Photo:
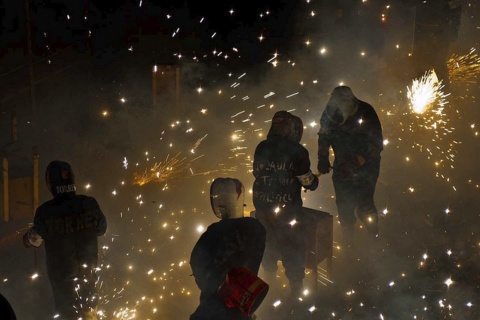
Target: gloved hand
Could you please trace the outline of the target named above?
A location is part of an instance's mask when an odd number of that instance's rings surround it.
[[[317,176],[315,175],[313,180],[311,184],[307,187],[304,188],[307,189],[311,191],[312,191],[316,190],[319,184],[319,180]]]
[[[37,248],[38,247],[42,244],[43,240],[41,236],[36,233],[33,229],[29,229],[23,236],[23,242],[25,247],[28,248],[33,247]]]
[[[329,173],[331,166],[328,158],[319,158],[318,162],[317,167],[318,172],[322,174],[326,174]]]

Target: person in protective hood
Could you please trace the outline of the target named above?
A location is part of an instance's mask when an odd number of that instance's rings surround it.
[[[300,144],[303,131],[303,124],[300,118],[293,115],[286,111],[279,111],[274,114],[269,132],[266,139],[259,143],[254,153],[253,172],[255,179],[253,186],[253,201],[255,208],[255,216],[260,220],[267,230],[267,240],[265,253],[262,265],[269,279],[274,279],[278,260],[282,261],[289,282],[292,299],[299,297],[303,291],[303,281],[305,274],[305,253],[304,226],[301,222],[303,201],[301,196],[302,188],[314,191],[318,185],[318,177],[314,175],[310,169],[310,162],[308,150]]]
[[[379,173],[383,140],[381,123],[373,107],[369,104],[356,98],[350,88],[345,86],[339,86],[334,89],[320,120],[320,128],[318,140],[318,170],[322,175],[330,172],[331,166],[329,156],[329,149],[332,148],[334,153],[333,172],[332,179],[335,192],[339,221],[344,232],[344,243],[347,247],[352,244],[354,227],[356,223],[356,214],[372,236],[376,237],[378,233],[378,214],[374,202],[374,193]]]
[[[97,300],[95,286],[97,278],[94,271],[97,267],[98,251],[98,236],[105,234],[107,226],[106,219],[96,200],[92,197],[76,194],[74,175],[71,167],[67,162],[55,160],[49,163],[46,170],[46,184],[54,198],[39,206],[35,213],[33,225],[23,236],[24,243],[27,248],[33,247],[38,248],[44,241],[45,245],[47,271],[55,301],[55,311],[59,315],[58,319],[76,319],[80,317],[84,319],[96,319],[96,304]]]
[[[240,320],[255,319],[254,313],[265,297],[268,291],[268,286],[257,276],[264,252],[266,233],[265,229],[259,221],[251,217],[244,217],[244,208],[245,188],[240,180],[232,178],[217,178],[211,183],[210,194],[211,206],[215,215],[222,220],[210,225],[196,243],[191,253],[190,264],[197,285],[201,291],[200,296],[200,303],[194,313],[190,316],[190,320]],[[245,281],[244,275],[253,282]],[[235,286],[235,282],[240,282],[240,286]]]

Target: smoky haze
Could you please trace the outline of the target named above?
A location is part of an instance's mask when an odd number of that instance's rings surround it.
[[[135,314],[137,319],[187,319],[198,305],[199,295],[189,265],[190,252],[202,231],[217,219],[211,211],[209,196],[210,182],[217,177],[238,177],[249,191],[253,183],[251,168],[256,145],[265,138],[274,112],[287,109],[304,121],[303,141],[310,154],[312,172],[316,172],[319,119],[333,88],[340,84],[349,85],[358,98],[373,105],[381,121],[386,142],[375,197],[380,216],[379,250],[373,253],[363,228],[357,227],[358,249],[367,259],[348,266],[337,261],[342,251],[331,175],[321,176],[318,190],[304,193],[304,206],[331,213],[334,217],[334,247],[333,274],[318,284],[318,291],[304,298],[309,319],[437,319],[477,319],[479,312],[479,182],[476,96],[480,93],[478,82],[452,81],[441,121],[433,129],[424,115],[411,113],[406,91],[415,77],[411,56],[414,16],[413,6],[401,3],[390,6],[384,25],[371,25],[348,19],[339,25],[334,22],[336,11],[332,4],[307,2],[294,6],[261,2],[255,7],[240,7],[232,21],[221,8],[204,16],[202,7],[164,8],[145,1],[129,9],[115,8],[97,9],[112,13],[93,30],[92,52],[72,40],[61,40],[67,44],[46,50],[35,49],[35,92],[36,114],[32,114],[27,66],[11,73],[12,65],[26,64],[27,58],[20,36],[12,32],[2,44],[2,124],[2,149],[8,154],[11,177],[31,174],[31,146],[38,146],[40,175],[40,203],[51,198],[43,182],[44,169],[53,158],[69,161],[74,169],[78,193],[95,196],[107,217],[108,231],[100,240],[99,296],[103,319],[129,319]],[[51,319],[53,315],[53,298],[46,274],[44,249],[26,250],[20,239],[31,218],[12,215],[12,221],[1,223],[0,291],[10,302],[21,320]],[[479,4],[465,1],[458,41],[453,44],[450,52],[463,55],[478,47]],[[260,320],[288,318],[271,305],[277,300],[283,300],[289,287],[271,291],[258,312]],[[179,95],[172,88],[175,76],[157,74],[156,104],[153,100],[153,67],[178,66]],[[113,26],[124,16],[133,17],[120,27],[124,30],[138,22],[143,28],[140,36],[125,36]],[[33,19],[40,35],[42,23],[52,31],[49,9]],[[10,118],[14,112],[18,120],[18,141],[10,142]],[[375,9],[366,3],[361,12],[377,17]],[[153,179],[144,185],[134,184],[142,174]],[[246,199],[246,212],[254,210],[250,192]],[[158,178],[151,169],[156,163],[161,170]],[[306,287],[311,289],[311,275],[307,275]],[[282,271],[278,281],[287,284]],[[14,19],[4,21],[14,29]],[[451,277],[453,285],[444,284]]]

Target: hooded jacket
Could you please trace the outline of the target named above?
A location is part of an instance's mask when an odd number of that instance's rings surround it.
[[[253,202],[256,209],[269,209],[280,206],[284,208],[301,208],[303,203],[301,197],[301,190],[302,186],[308,189],[313,190],[318,186],[318,178],[311,173],[310,166],[309,152],[299,142],[301,138],[301,131],[298,125],[300,118],[293,116],[285,111],[279,111],[274,116],[272,120],[272,125],[266,140],[260,142],[256,149],[254,154],[253,173],[255,180],[253,187]]]
[[[380,154],[383,149],[383,137],[381,123],[373,107],[369,104],[356,98],[352,99],[356,105],[355,112],[342,121],[335,121],[335,117],[332,117],[329,112],[329,104],[320,119],[320,128],[318,142],[318,157],[320,161],[328,161],[330,146],[333,149],[335,156],[333,167],[338,168],[344,165],[351,165],[357,162],[357,157],[360,156],[364,158],[367,163],[371,161],[380,159]]]

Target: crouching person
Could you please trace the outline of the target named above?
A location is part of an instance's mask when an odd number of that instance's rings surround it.
[[[210,225],[201,236],[192,251],[190,263],[196,283],[201,291],[200,298],[200,304],[194,313],[190,316],[190,320],[243,320],[256,318],[253,314],[265,297],[268,291],[268,285],[257,276],[265,248],[266,231],[262,224],[254,218],[244,216],[244,206],[245,190],[243,185],[238,179],[230,178],[216,178],[211,185],[210,194],[211,205],[214,213],[221,220]]]

